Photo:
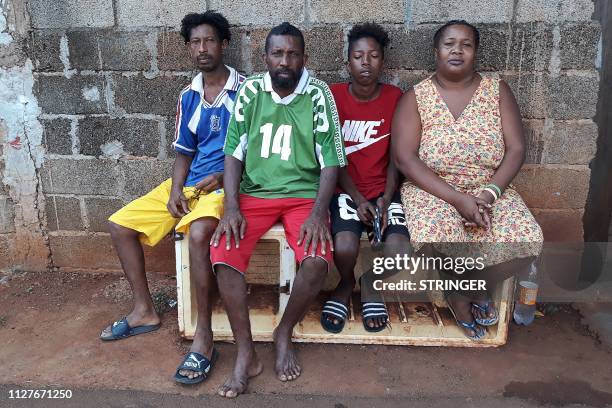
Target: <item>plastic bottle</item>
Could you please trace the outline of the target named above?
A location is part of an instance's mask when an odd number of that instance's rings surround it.
[[[521,280],[519,283],[518,296],[515,302],[513,315],[514,321],[518,324],[527,326],[533,322],[536,310],[536,301],[538,289],[537,278],[537,271],[536,262],[534,261],[530,266],[530,272],[527,280]]]

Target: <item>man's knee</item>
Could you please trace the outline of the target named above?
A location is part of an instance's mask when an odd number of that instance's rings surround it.
[[[384,242],[384,255],[387,257],[393,257],[398,254],[403,255],[403,254],[410,255],[412,254],[412,249],[409,238],[402,234],[394,233],[389,235]]]
[[[339,262],[344,262],[355,261],[359,253],[359,238],[355,236],[342,234],[337,234],[334,239],[334,258]]]
[[[314,284],[315,283],[322,282],[326,275],[328,270],[328,263],[323,259],[319,257],[308,257],[302,261],[299,273],[303,274],[303,278]]]
[[[196,246],[200,249],[208,249],[209,243],[218,223],[218,220],[211,218],[205,218],[203,219],[199,219],[191,223],[189,230],[189,239],[190,247]]]
[[[215,273],[219,287],[221,287],[229,284],[231,286],[236,280],[245,279],[244,275],[240,272],[234,268],[224,264],[218,264],[213,266],[213,272]]]
[[[120,225],[108,220],[107,222],[109,231],[113,239],[114,238],[129,238],[138,236],[139,232],[129,228]]]

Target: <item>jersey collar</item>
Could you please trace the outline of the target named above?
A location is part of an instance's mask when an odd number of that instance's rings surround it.
[[[272,86],[270,72],[266,72],[263,79],[264,85],[264,91],[271,93],[272,98],[274,102],[286,105],[290,103],[297,95],[305,93],[310,77],[309,73],[306,68],[303,68],[301,76],[297,85],[294,91],[286,97],[282,98],[274,91]]]
[[[239,76],[238,72],[233,68],[229,66],[225,65],[225,66],[229,71],[229,75],[223,89],[233,91],[237,91],[240,85]],[[193,78],[191,85],[191,89],[197,92],[201,95],[202,99],[204,99],[204,86],[203,75],[201,72]]]

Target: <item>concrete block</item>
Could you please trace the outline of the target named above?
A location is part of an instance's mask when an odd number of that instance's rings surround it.
[[[192,61],[189,56],[188,50],[180,33],[176,31],[168,31],[164,30],[158,34],[157,47],[157,62],[159,70],[186,71],[192,71],[194,66]],[[243,66],[242,43],[246,36],[246,29],[239,27],[233,27],[230,29],[231,35],[231,40],[228,47],[225,51],[224,58],[224,63],[235,68],[239,71],[243,71]]]
[[[528,119],[545,119],[548,115],[548,98],[547,94],[548,90],[548,84],[547,77],[542,74],[529,74],[520,75],[501,75],[502,79],[506,80],[511,88],[518,102],[521,112],[523,118]]]
[[[58,235],[54,234],[49,237],[49,242],[53,256],[53,262],[56,267],[85,270],[102,269],[120,271],[121,267],[109,235],[105,234],[71,235]],[[169,239],[163,239],[156,247],[152,248],[145,246],[145,267],[147,272],[160,272],[171,273],[175,269],[174,258],[174,242]]]
[[[249,40],[250,47],[250,51],[252,56],[251,61],[252,67],[254,72],[265,72],[267,68],[263,60],[263,56],[265,52],[265,41],[267,34],[271,30],[267,28],[263,29],[256,29],[251,30],[247,32],[247,36]],[[306,49],[308,53],[309,47],[308,42],[306,44]]]
[[[146,70],[150,69],[151,54],[146,43],[148,33],[142,32],[120,32],[109,35],[100,36],[98,40],[102,67],[103,70]]]
[[[595,116],[598,96],[599,84],[599,79],[595,76],[586,76],[565,75],[557,77],[551,77],[549,80],[549,89],[547,95],[551,117],[555,119],[589,119]]]
[[[60,48],[61,34],[53,31],[41,30],[37,30],[32,33],[29,43],[31,60],[33,61],[35,71],[53,71],[60,72],[65,68],[60,58]]]
[[[157,48],[157,65],[160,70],[189,71],[193,69],[193,63],[190,59],[187,46],[179,32],[175,31],[169,31],[165,30],[158,33]]]
[[[157,157],[159,149],[160,139],[159,129],[157,121],[145,119],[127,118],[93,117],[87,117],[79,122],[77,135],[80,142],[81,153],[85,155],[118,157],[125,155]]]
[[[343,69],[336,71],[314,71],[310,70],[309,72],[316,78],[323,81],[329,85],[334,83],[345,82],[348,80],[348,73]]]
[[[586,21],[591,20],[594,10],[594,4],[593,0],[518,0],[515,10],[516,17],[516,21],[520,22],[541,21],[553,22],[568,21]]]
[[[477,26],[480,33],[480,45],[477,54],[476,69],[480,71],[499,71],[504,69],[506,65],[508,42],[508,32],[507,25],[497,24],[482,24]]]
[[[107,198],[90,198],[86,197],[84,199],[86,210],[87,218],[89,222],[89,230],[95,232],[108,232],[108,226],[107,221],[108,217],[118,210],[123,206],[123,202],[119,199]]]
[[[582,219],[584,211],[579,209],[561,210],[551,210],[533,209],[532,212],[538,222],[543,230],[544,238],[546,242],[576,242],[583,241],[584,237]]]
[[[146,41],[147,33],[143,32],[121,32],[106,30],[98,31],[75,31],[67,33],[71,66],[73,68],[85,70],[109,70],[118,71],[125,70],[132,71],[149,69],[151,57]]]
[[[125,185],[123,193],[123,198],[130,200],[143,195],[147,193],[162,182],[172,176],[171,172],[173,161],[169,160],[162,161],[158,160],[122,160],[120,164],[121,171],[125,180]]]
[[[180,27],[180,23],[182,19],[186,14],[196,12],[201,13],[206,11],[206,1],[202,0],[183,0],[179,2],[168,0],[151,0],[146,2],[146,6],[141,0],[116,0],[117,14],[118,25],[124,27]],[[223,10],[224,6],[219,9]]]
[[[553,38],[552,27],[545,23],[526,23],[513,25],[508,53],[508,69],[520,71],[548,71],[553,47]]]
[[[47,158],[43,164],[41,172],[43,193],[52,194],[106,195],[114,196],[118,195],[119,178],[113,161],[109,160],[91,159],[74,159],[70,158],[52,159]]]
[[[71,67],[80,70],[101,70],[100,51],[98,41],[100,34],[95,31],[74,31],[66,33],[69,52],[68,52]],[[107,30],[102,31],[108,36],[109,31]]]
[[[369,2],[356,2],[348,0],[329,1],[327,0],[310,0],[310,20],[315,23],[357,23],[367,21],[374,21],[380,23],[404,23],[404,19],[406,12],[406,0],[380,0]]]
[[[62,268],[62,267],[82,269],[102,269],[121,270],[120,264],[111,242],[110,236],[106,235],[49,235],[49,245],[51,250],[54,266]]]
[[[15,232],[15,211],[14,204],[10,197],[6,196],[0,195],[0,234],[4,234],[8,233]]]
[[[517,190],[530,208],[549,209],[583,209],[585,205],[589,187],[590,171],[587,166],[547,166],[525,165],[513,182]]]
[[[526,156],[525,163],[530,164],[538,164],[542,162],[542,152],[544,145],[544,120],[523,120],[523,126],[526,148]]]
[[[176,113],[177,100],[179,95],[180,90],[190,83],[191,79],[181,76],[159,76],[152,79],[147,79],[141,75],[128,77],[120,75],[113,76],[114,88],[115,104],[129,113],[145,113],[163,115],[172,115]]]
[[[29,0],[31,22],[34,28],[64,28],[87,27],[110,27],[114,25],[114,14],[112,2],[105,0],[60,0],[56,1],[40,0]]]
[[[47,227],[50,231],[65,230],[80,231],[84,230],[84,227],[81,214],[79,199],[74,197],[67,197],[47,195],[45,201],[45,206],[47,221]]]
[[[340,27],[333,27],[325,26],[323,27],[315,27],[304,32],[306,51],[309,56],[308,65],[310,69],[322,71],[329,70],[337,70],[343,66],[343,44],[344,36]]]
[[[165,118],[165,128],[166,132],[165,136],[166,142],[166,153],[168,158],[174,158],[176,154],[172,144],[175,138],[176,120],[176,116],[169,116]]]
[[[283,22],[288,21],[297,26],[304,21],[305,11],[305,3],[300,1],[294,1],[272,0],[262,3],[245,0],[223,1],[225,0],[208,0],[208,8],[220,11],[228,20],[233,25],[259,25],[272,26]]]
[[[74,76],[69,79],[62,76],[52,76],[36,75],[35,92],[43,113],[66,114],[76,114],[103,113],[107,111],[107,107],[104,94],[105,90],[105,84],[103,78],[98,76]]]
[[[58,235],[54,234],[49,237],[49,243],[53,257],[53,264],[60,268],[86,270],[102,269],[116,271],[120,271],[121,267],[110,236],[106,234],[68,235]],[[153,248],[144,245],[145,261],[145,271],[150,272],[162,272],[170,274],[174,271],[174,241],[168,238],[163,240]]]
[[[72,154],[72,141],[70,133],[71,129],[71,120],[63,118],[57,118],[53,119],[39,119],[44,128],[43,137],[45,148],[48,153],[68,155]]]
[[[423,25],[406,31],[403,25],[387,26],[391,41],[388,47],[385,56],[385,64],[387,68],[394,69],[402,68],[404,69],[431,70],[435,69],[435,60],[433,44],[433,36],[437,27],[433,25]]]
[[[412,0],[407,11],[408,20],[417,24],[435,22],[444,23],[450,20],[459,19],[463,19],[473,23],[477,22],[484,23],[502,23],[510,21],[512,14],[513,0],[498,0],[493,6],[489,0],[469,0],[460,2],[449,0]],[[399,14],[396,10],[394,13]]]
[[[544,164],[588,164],[595,155],[597,148],[596,144],[598,135],[598,129],[596,124],[588,119],[583,121],[553,121],[551,126],[546,131],[544,135],[544,150],[542,160]]]
[[[601,26],[597,23],[584,23],[580,24],[566,24],[561,27],[561,38],[560,47],[561,69],[588,69],[592,70],[596,69],[595,62],[598,51],[598,45],[601,35]]]
[[[387,83],[400,87],[404,92],[411,88],[423,80],[429,77],[433,72],[423,72],[408,70],[396,70],[386,69],[381,77],[381,81]]]

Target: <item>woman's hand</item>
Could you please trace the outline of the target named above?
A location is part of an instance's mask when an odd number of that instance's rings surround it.
[[[478,197],[460,192],[458,197],[452,204],[466,221],[465,224],[466,227],[473,226],[481,227],[488,230],[490,227],[490,217],[488,211],[491,206],[487,201],[479,196]]]

